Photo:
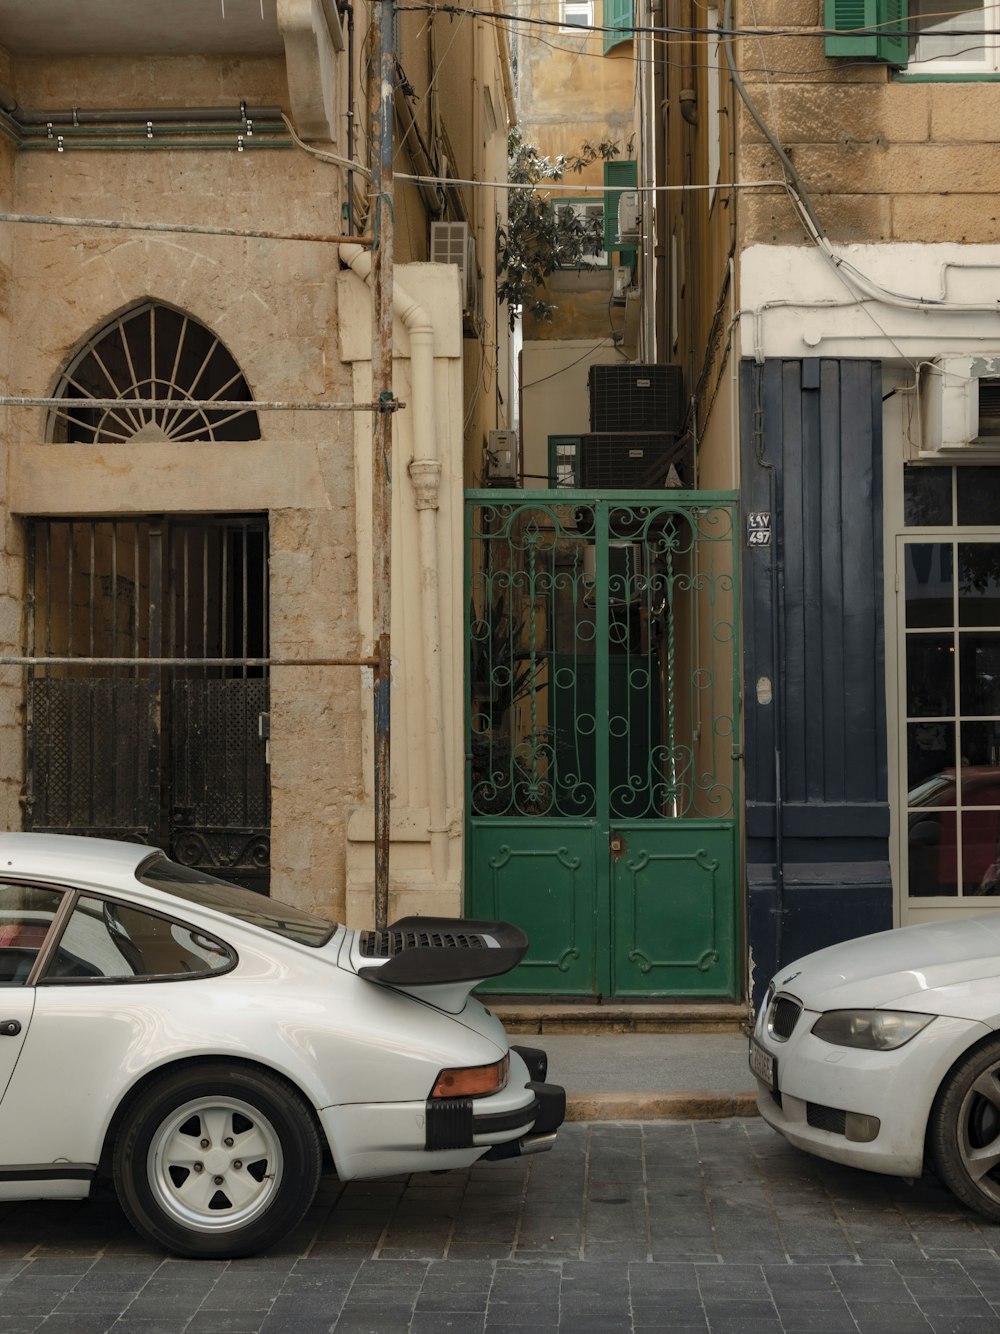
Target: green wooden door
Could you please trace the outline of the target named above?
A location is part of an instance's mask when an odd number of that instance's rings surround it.
[[[468,900],[471,914],[517,921],[533,941],[524,965],[503,980],[502,990],[526,994],[731,996],[737,992],[737,669],[734,498],[728,494],[668,492],[600,495],[560,491],[470,493],[467,508]]]

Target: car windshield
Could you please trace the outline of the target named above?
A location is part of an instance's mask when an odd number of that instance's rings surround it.
[[[160,855],[137,868],[136,876],[141,883],[170,894],[180,899],[215,910],[303,945],[317,948],[328,942],[337,929],[337,925],[296,907],[282,903],[207,875],[197,870],[174,863]]]

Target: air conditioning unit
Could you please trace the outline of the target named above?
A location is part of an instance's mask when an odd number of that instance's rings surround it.
[[[922,368],[919,394],[920,424],[916,457],[950,457],[956,460],[979,461],[986,455],[1000,455],[1000,353],[942,357]]]
[[[642,364],[617,362],[610,364],[596,364],[591,366],[588,377],[590,396],[590,425],[593,432],[662,432],[677,434],[682,428],[685,411],[682,368],[676,365],[664,364]]]
[[[512,486],[520,484],[519,449],[519,436],[517,430],[503,429],[494,429],[489,431],[489,439],[486,460],[486,481],[491,486],[505,485]]]
[[[693,484],[693,461],[689,436],[682,442],[677,435],[658,432],[625,434],[595,433],[581,435],[579,459],[579,484],[583,489],[600,488],[658,489],[677,484],[689,489]]]
[[[464,316],[467,325],[475,325],[469,332],[478,332],[482,316],[482,284],[477,263],[475,239],[467,222],[436,221],[431,223],[430,242],[430,258],[432,263],[453,264],[459,266]]]
[[[625,245],[638,244],[640,237],[640,196],[638,191],[627,190],[620,194],[618,202],[618,231],[619,241]]]
[[[613,278],[612,299],[615,304],[625,304],[627,293],[632,284],[633,272],[631,265],[615,265],[613,269]]]

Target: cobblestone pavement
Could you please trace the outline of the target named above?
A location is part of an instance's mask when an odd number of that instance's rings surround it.
[[[0,1205],[0,1334],[104,1334],[366,1334],[556,1334],[653,1334],[657,1331],[708,1331],[712,1334],[970,1333],[1000,1330],[1000,1229],[973,1217],[933,1183],[908,1184],[822,1163],[793,1150],[758,1120],[566,1125],[552,1154],[462,1172],[343,1186],[325,1180],[315,1207],[289,1242],[265,1257],[229,1263],[170,1260],[139,1241],[112,1202]]]

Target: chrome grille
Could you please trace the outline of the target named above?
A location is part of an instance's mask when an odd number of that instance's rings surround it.
[[[802,1009],[802,1004],[790,996],[778,995],[773,1002],[768,1013],[767,1024],[768,1032],[777,1040],[786,1041],[792,1034]]]

